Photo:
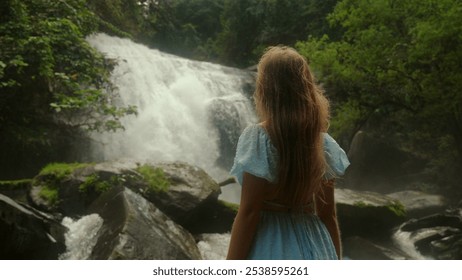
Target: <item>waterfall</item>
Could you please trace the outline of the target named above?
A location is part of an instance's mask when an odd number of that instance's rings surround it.
[[[194,61],[163,53],[132,41],[103,34],[97,34],[86,38],[88,42],[107,57],[118,61],[111,78],[113,83],[117,86],[121,105],[135,105],[138,110],[138,116],[128,116],[121,121],[126,130],[115,133],[94,134],[92,137],[99,143],[94,149],[98,153],[97,160],[115,160],[125,158],[152,163],[171,161],[182,161],[201,167],[217,181],[226,179],[233,157],[239,135],[246,126],[257,121],[247,92],[253,85],[253,73],[242,70],[205,62]]]

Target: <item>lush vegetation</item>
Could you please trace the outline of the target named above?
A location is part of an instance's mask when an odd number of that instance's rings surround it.
[[[462,16],[462,5],[460,1],[448,0],[435,1],[345,0],[338,4],[328,18],[330,23],[343,31],[343,36],[334,40],[326,36],[312,38],[297,45],[301,52],[309,57],[327,91],[335,102],[332,124],[332,131],[340,138],[350,139],[357,130],[362,129],[372,132],[401,148],[421,156],[423,160],[428,161],[428,171],[439,184],[455,187],[460,186],[462,162],[462,73]]]
[[[42,164],[54,159],[63,160],[62,156],[70,140],[82,130],[115,130],[121,128],[120,117],[135,112],[134,108],[117,108],[114,103],[114,89],[108,79],[113,62],[106,60],[85,41],[85,36],[97,30],[99,19],[86,5],[86,1],[78,0],[54,1],[28,0],[4,0],[0,6],[0,92],[0,150],[2,154],[1,171],[12,172],[21,167],[25,169],[29,165],[19,162],[28,159]]]

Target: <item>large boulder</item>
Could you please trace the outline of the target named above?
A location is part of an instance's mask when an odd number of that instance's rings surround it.
[[[440,212],[447,208],[448,204],[446,200],[443,196],[434,194],[430,194],[418,191],[407,190],[409,191],[402,191],[388,194],[388,196],[399,201],[403,204],[406,211],[406,216],[409,218],[415,218],[422,217],[436,213]]]
[[[137,177],[133,177],[127,182],[127,186],[140,193],[150,201],[154,203],[158,208],[173,220],[187,229],[195,233],[201,230],[198,224],[205,220],[213,220],[214,210],[218,197],[221,192],[219,185],[203,170],[199,168],[185,163],[176,162],[172,163],[161,164],[153,166],[145,165],[138,169],[141,174]]]
[[[106,162],[95,164],[54,164],[46,167],[34,178],[29,194],[30,202],[37,208],[47,212],[58,213],[68,217],[77,218],[87,213],[88,206],[98,198],[100,194],[114,187],[125,186],[140,194],[153,203],[162,211],[175,221],[194,233],[219,231],[223,232],[229,229],[229,220],[233,218],[233,213],[217,200],[221,190],[217,183],[202,169],[185,163],[178,162],[152,165],[125,160],[123,161]]]
[[[151,203],[138,194],[127,188],[121,187],[114,187],[103,194],[93,203],[89,209],[89,213],[97,213],[105,222],[99,231],[98,239],[89,259],[126,259],[159,260],[188,259],[202,259],[194,239],[191,234],[175,223],[165,215]]]
[[[204,233],[223,233],[230,232],[238,209],[238,205],[220,200],[214,200],[209,202],[203,207],[201,207],[197,213],[197,217],[185,225],[191,233],[195,234]]]
[[[415,183],[428,181],[428,179],[423,171],[425,166],[425,161],[411,154],[397,148],[389,142],[375,137],[363,131],[359,131],[352,140],[348,154],[351,164],[344,175],[343,186],[350,189],[372,191],[382,193],[388,193],[401,190],[406,187]]]
[[[0,194],[0,238],[1,242],[0,259],[57,259],[59,254],[65,251],[64,239],[65,227],[51,217],[24,204],[16,202],[6,196]]]
[[[403,205],[399,202],[385,195],[372,192],[363,192],[346,189],[337,188],[335,192],[338,219],[343,237],[351,236],[370,237],[378,238],[388,236],[393,228],[405,221],[405,213]]]
[[[29,194],[29,200],[34,207],[47,212],[55,213],[59,213],[65,216],[76,217],[85,214],[86,208],[98,197],[99,193],[93,188],[88,188],[87,185],[89,182],[94,181],[99,176],[95,171],[94,164],[76,164],[56,163],[46,166],[34,179]]]

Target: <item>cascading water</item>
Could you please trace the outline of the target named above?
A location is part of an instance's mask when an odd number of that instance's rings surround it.
[[[112,80],[118,89],[122,105],[136,105],[139,115],[127,117],[122,121],[126,131],[113,134],[101,134],[93,136],[102,144],[96,148],[100,160],[113,160],[123,158],[128,158],[143,162],[182,161],[201,167],[218,181],[225,179],[234,155],[234,150],[239,135],[245,126],[256,121],[251,102],[245,94],[245,88],[253,84],[253,74],[247,71],[204,62],[194,61],[166,54],[128,40],[102,34],[98,34],[88,38],[89,43],[109,58],[115,59],[118,63],[113,72]]]
[[[103,220],[99,215],[95,214],[91,214],[83,217],[78,220],[73,220],[69,217],[65,217],[61,223],[68,228],[68,232],[65,234],[67,251],[58,258],[62,259],[75,260],[84,259],[88,259],[97,241],[96,238],[99,230],[103,224]]]

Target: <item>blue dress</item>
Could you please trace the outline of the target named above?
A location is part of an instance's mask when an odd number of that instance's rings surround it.
[[[338,259],[334,246],[329,233],[319,217],[314,214],[298,214],[285,212],[263,211],[260,216],[260,220],[248,258],[251,259]],[[237,181],[242,185],[243,171],[271,182],[276,182],[278,157],[276,148],[272,144],[264,128],[257,123],[246,128],[240,137],[238,142],[234,164],[230,172],[231,175],[236,177]],[[324,132],[324,151],[329,170],[325,174],[326,179],[332,178],[343,175],[349,164],[346,154],[332,137]]]

